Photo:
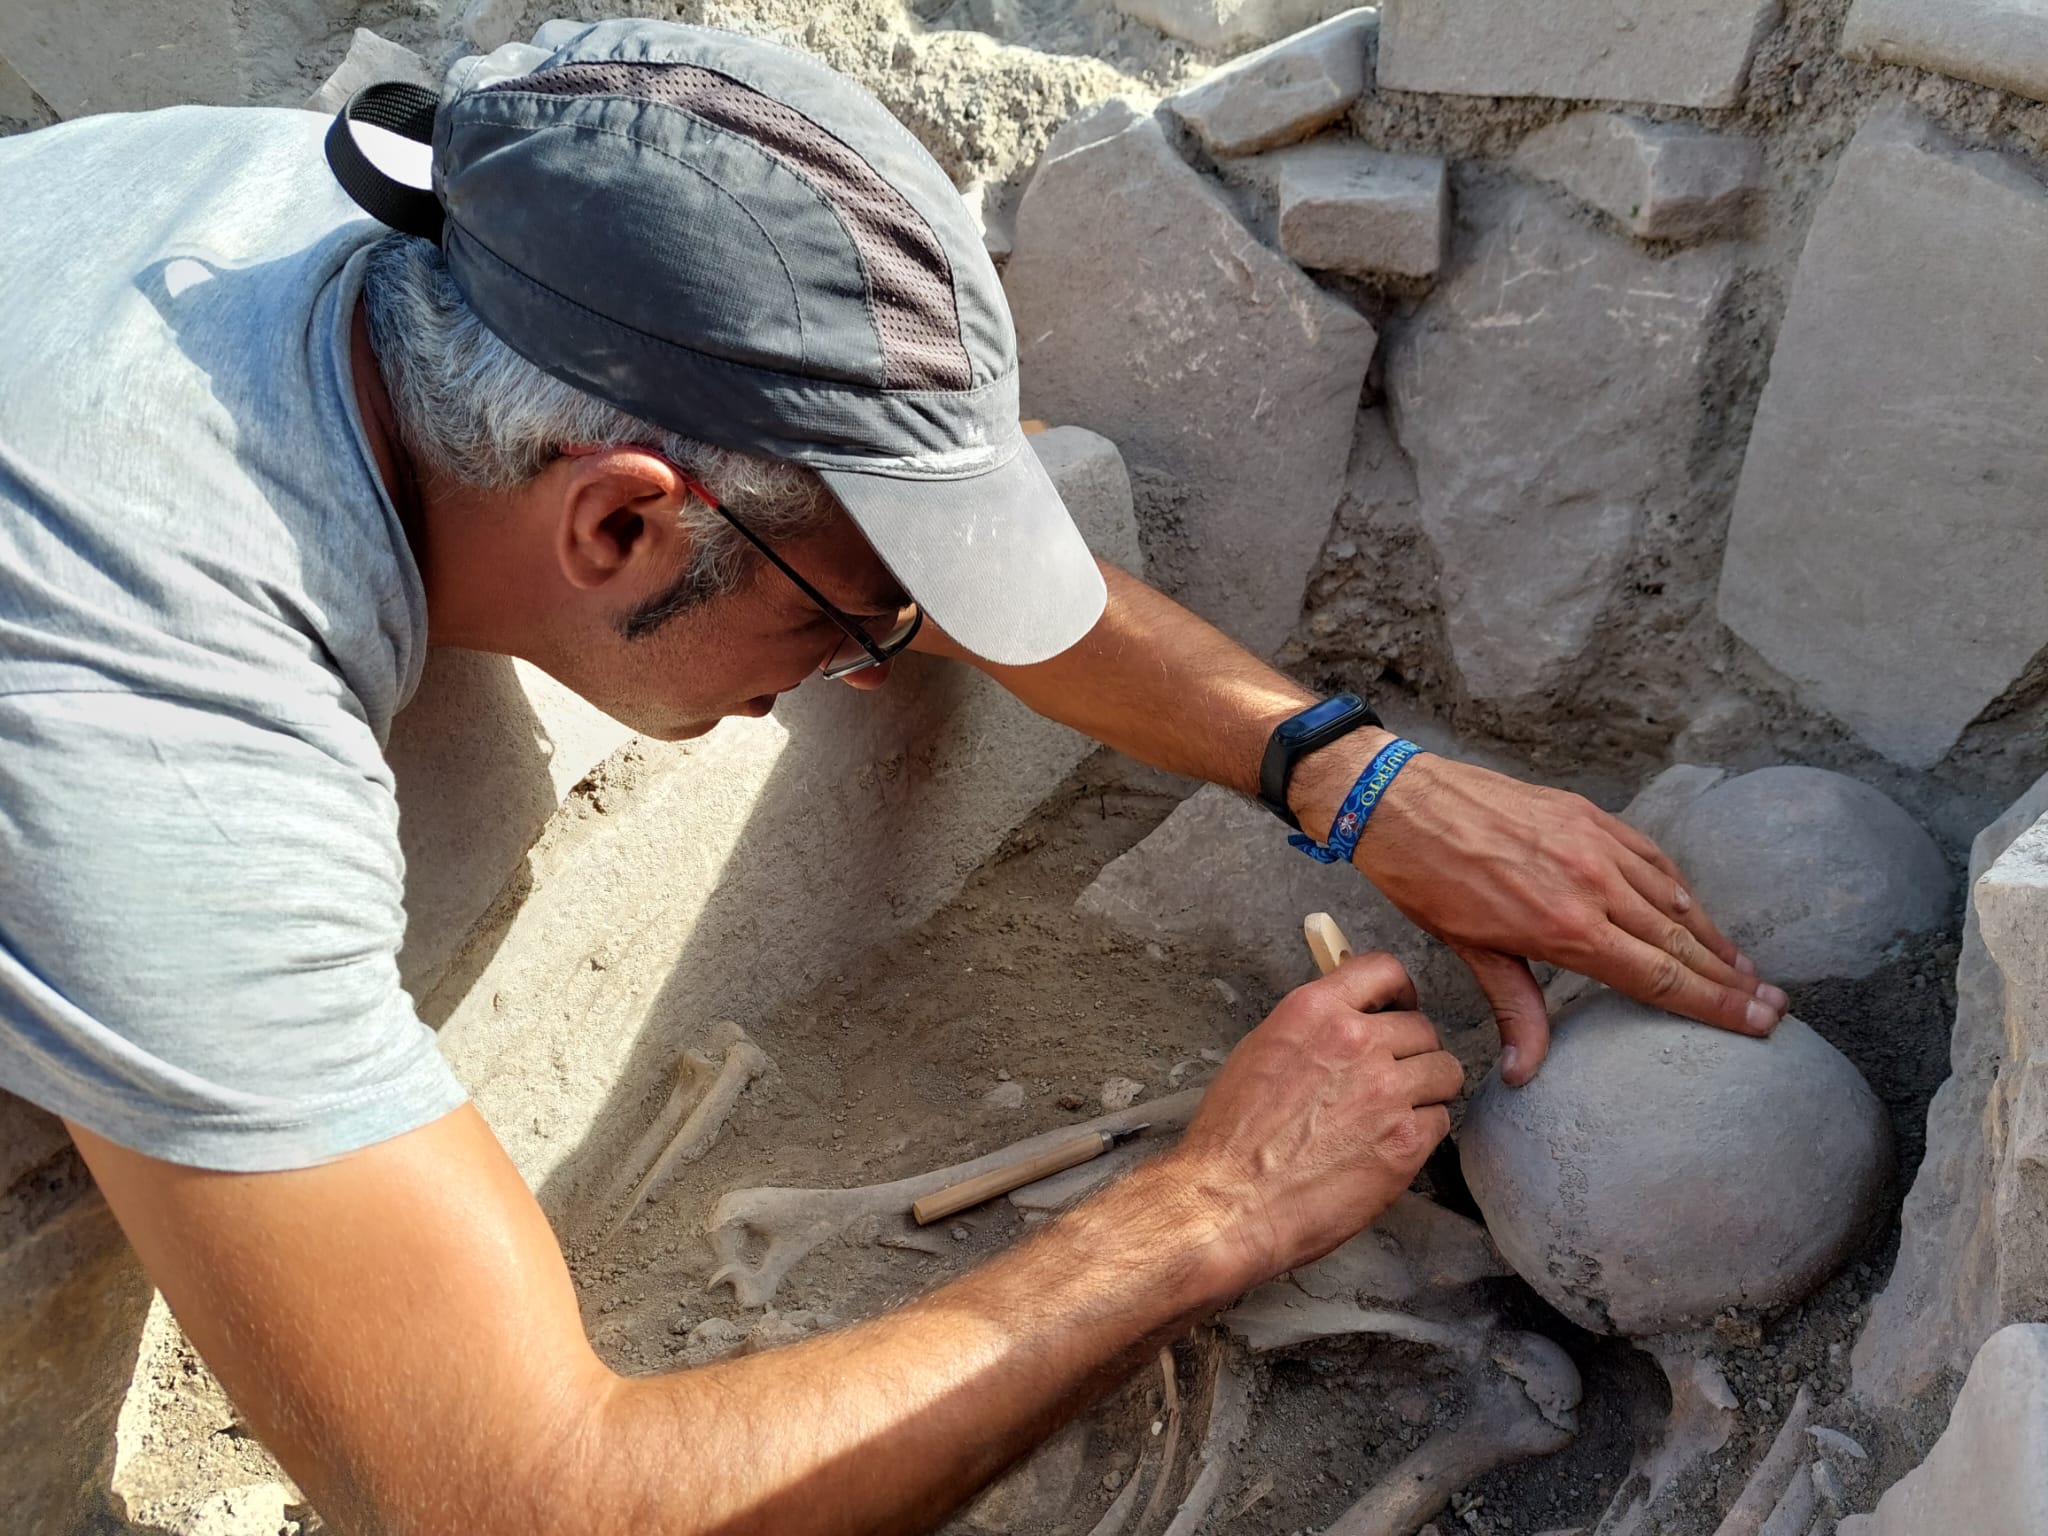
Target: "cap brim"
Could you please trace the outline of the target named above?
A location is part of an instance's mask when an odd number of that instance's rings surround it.
[[[1008,461],[995,470],[965,479],[911,479],[832,468],[817,471],[909,595],[922,607],[930,620],[967,651],[997,665],[1030,665],[1060,654],[1081,640],[1102,616],[1107,596],[1100,569],[1027,439]]]

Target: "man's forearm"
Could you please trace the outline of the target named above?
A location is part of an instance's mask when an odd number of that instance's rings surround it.
[[[1268,665],[1227,635],[1137,578],[1103,562],[1109,597],[1103,617],[1083,641],[1049,661],[1028,667],[999,667],[966,656],[1035,710],[1144,762],[1249,794],[1256,792],[1259,764],[1273,726],[1316,700],[1316,694]],[[1347,749],[1306,764],[1290,787],[1290,802],[1306,828],[1321,834],[1362,763],[1390,738],[1384,731],[1356,731]]]
[[[599,1531],[772,1532],[785,1536],[927,1530],[1078,1406],[1125,1374],[1162,1340],[1229,1299],[1249,1278],[1227,1240],[1210,1227],[1200,1198],[1167,1160],[1148,1165],[1009,1254],[898,1312],[800,1345],[671,1376],[622,1380],[609,1396],[576,1479],[606,1512]]]

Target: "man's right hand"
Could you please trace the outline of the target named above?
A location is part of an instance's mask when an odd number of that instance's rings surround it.
[[[1446,1105],[1464,1086],[1458,1059],[1442,1049],[1401,962],[1384,952],[1351,957],[1335,972],[1292,993],[1237,1047],[1213,1082],[1181,1143],[1165,1158],[1222,1213],[1221,1231],[1240,1251],[1253,1283],[1320,1257],[1371,1223],[1403,1192],[1450,1127]]]

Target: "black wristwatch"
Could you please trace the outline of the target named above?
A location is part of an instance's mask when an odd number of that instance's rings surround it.
[[[1291,828],[1299,831],[1299,821],[1287,803],[1288,782],[1299,759],[1362,726],[1384,727],[1380,718],[1361,696],[1347,692],[1323,701],[1281,722],[1272,732],[1262,759],[1258,800]]]

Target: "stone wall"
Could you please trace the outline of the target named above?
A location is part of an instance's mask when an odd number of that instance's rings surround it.
[[[1023,197],[1007,279],[1024,341],[1027,408],[1087,418],[1125,446],[1156,571],[1257,647],[1289,624],[1279,657],[1315,679],[1409,694],[1473,742],[1501,746],[1546,772],[1640,771],[1672,759],[1747,768],[1792,758],[1842,769],[1899,797],[1958,850],[2036,774],[2048,698],[2048,536],[2029,414],[2040,388],[2048,111],[2016,91],[2027,65],[1989,6],[1965,29],[1903,20],[1950,7],[1891,0],[1850,21],[1847,0],[1644,2],[1620,29],[1606,4],[1519,5],[1389,0],[1382,13],[1329,22],[1237,60],[1162,105],[1105,110],[1060,136]],[[1342,488],[1296,616],[1286,569],[1242,580],[1238,552],[1254,539],[1282,564],[1334,483]],[[1292,263],[1371,324],[1377,342],[1362,378],[1345,323],[1287,295]],[[1352,378],[1361,380],[1348,470],[1324,423]],[[1267,464],[1276,409],[1298,423],[1284,469]],[[1259,241],[1248,247],[1209,211],[1225,199]],[[1157,280],[1201,268],[1229,280],[1161,289]],[[1093,161],[1125,180],[1109,197]],[[1158,161],[1162,131],[1182,165]]]

